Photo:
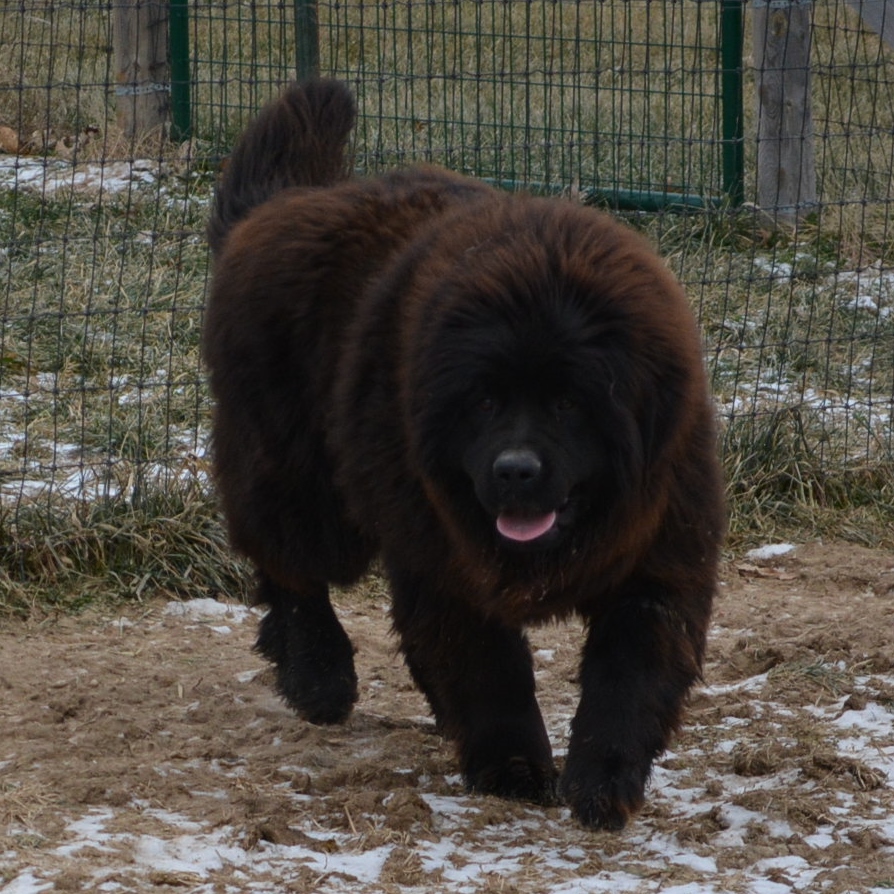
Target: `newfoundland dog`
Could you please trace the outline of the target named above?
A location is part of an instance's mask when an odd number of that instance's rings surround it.
[[[652,762],[667,746],[702,663],[724,521],[714,425],[697,329],[681,287],[642,237],[604,214],[567,201],[508,194],[437,167],[419,166],[368,179],[352,179],[346,152],[356,108],[348,89],[335,81],[316,81],[291,87],[247,128],[218,183],[209,230],[215,265],[202,342],[216,404],[213,431],[214,468],[232,543],[258,568],[257,600],[268,605],[256,646],[275,666],[278,690],[300,716],[318,724],[345,720],[358,696],[352,645],[330,605],[329,586],[352,584],[378,555],[390,581],[393,625],[412,677],[427,697],[442,733],[453,740],[468,789],[545,803],[561,798],[585,826],[619,829],[642,804]],[[581,693],[564,765],[558,774],[540,711],[524,627],[576,614],[587,626],[579,675]]]

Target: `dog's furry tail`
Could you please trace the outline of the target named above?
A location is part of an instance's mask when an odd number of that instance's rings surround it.
[[[279,98],[264,109],[243,133],[233,151],[217,185],[208,230],[208,239],[215,255],[219,252],[231,228],[253,209],[283,189],[297,187],[328,186],[345,179],[351,174],[346,149],[356,116],[355,100],[345,85],[335,80],[317,80],[291,85]]]

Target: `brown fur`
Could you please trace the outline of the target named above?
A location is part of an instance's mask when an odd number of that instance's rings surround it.
[[[700,672],[724,518],[712,418],[698,335],[682,289],[640,236],[603,214],[562,201],[508,195],[435,167],[412,168],[369,180],[338,180],[354,109],[347,90],[330,81],[290,88],[245,134],[218,190],[210,231],[217,258],[203,338],[215,398],[214,453],[216,474],[233,544],[258,566],[260,599],[270,604],[257,645],[277,666],[279,690],[301,715],[318,723],[342,720],[357,697],[351,647],[328,602],[328,584],[354,582],[380,554],[392,586],[394,625],[410,670],[456,748],[469,788],[546,802],[554,796],[556,773],[537,702],[524,625],[579,613],[589,624],[581,668],[581,699],[559,788],[581,822],[618,829],[641,804],[651,764],[680,722],[685,695]],[[527,543],[497,532],[495,519],[537,519],[555,511],[553,528]]]

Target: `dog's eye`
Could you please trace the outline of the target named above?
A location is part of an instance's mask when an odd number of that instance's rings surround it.
[[[478,410],[482,415],[489,416],[494,414],[497,408],[497,403],[495,399],[491,397],[484,397],[479,400],[477,407]]]
[[[564,396],[559,398],[555,401],[554,408],[557,414],[562,415],[574,411],[577,407],[577,403],[571,398],[567,396]]]

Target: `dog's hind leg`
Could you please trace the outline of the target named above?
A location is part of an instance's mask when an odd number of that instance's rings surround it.
[[[336,616],[329,599],[328,587],[325,582],[308,579],[290,588],[281,586],[259,572],[258,601],[268,604],[269,610],[262,620],[255,649],[275,665],[277,691],[302,718],[317,724],[331,724],[343,722],[350,713],[358,695],[352,644]]]

